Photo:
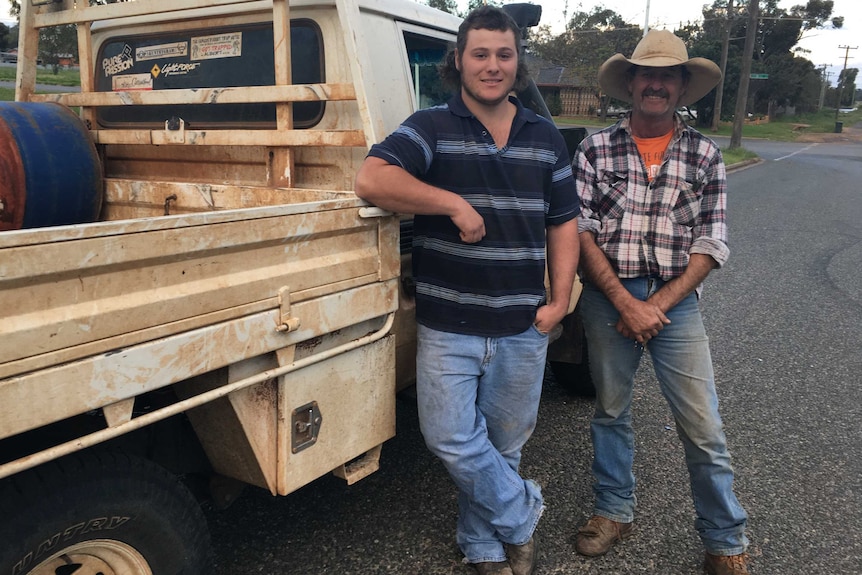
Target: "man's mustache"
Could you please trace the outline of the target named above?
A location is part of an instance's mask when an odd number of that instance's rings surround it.
[[[669,98],[669,94],[663,90],[656,90],[646,89],[642,94],[643,97],[654,97]]]

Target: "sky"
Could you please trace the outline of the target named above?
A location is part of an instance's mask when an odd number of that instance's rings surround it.
[[[543,7],[541,24],[551,25],[553,32],[564,29],[565,19],[563,15],[567,1],[569,18],[574,11],[590,12],[594,6],[602,5],[620,14],[625,21],[644,28],[648,14],[650,28],[674,30],[689,22],[696,22],[702,19],[702,2],[688,0],[573,0],[532,0]],[[826,66],[833,86],[836,82],[838,74],[844,66],[845,55],[848,56],[847,67],[862,68],[862,4],[859,0],[834,0],[833,16],[844,16],[844,26],[840,29],[827,28],[805,32],[798,46],[811,52],[802,55],[814,63],[816,67]],[[807,0],[779,0],[778,7],[788,10],[795,5],[805,4]],[[735,5],[747,5],[747,0],[736,0]],[[846,50],[838,46],[848,46],[856,49]]]
[[[543,7],[542,24],[550,25],[553,31],[558,32],[564,29],[566,9],[569,16],[576,11],[590,12],[594,6],[602,5],[617,12],[628,22],[644,27],[648,13],[650,28],[656,28],[673,30],[689,22],[699,21],[702,16],[701,10],[703,2],[685,0],[531,0]],[[804,55],[818,67],[827,66],[830,82],[834,85],[847,57],[847,66],[862,69],[862,14],[862,3],[858,0],[834,0],[833,15],[845,17],[844,26],[841,30],[831,29],[807,31],[798,45],[811,52]],[[9,0],[0,0],[0,21],[14,25],[14,20],[9,17]],[[798,4],[804,4],[806,0],[780,0],[779,6],[786,9]],[[468,2],[459,0],[459,5],[463,10]],[[737,4],[744,4],[747,0],[737,0]],[[855,49],[846,50],[840,46],[848,46]]]

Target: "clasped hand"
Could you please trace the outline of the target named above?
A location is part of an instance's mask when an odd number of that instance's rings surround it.
[[[644,344],[657,335],[670,321],[661,309],[653,303],[635,299],[622,311],[616,326],[617,331],[625,337],[636,341],[640,344]]]

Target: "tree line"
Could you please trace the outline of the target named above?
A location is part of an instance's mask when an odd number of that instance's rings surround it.
[[[58,26],[41,29],[39,33],[39,58],[42,63],[52,67],[55,75],[58,71],[61,60],[67,57],[77,62],[78,55],[77,31],[73,24],[65,26]],[[18,25],[10,28],[0,23],[0,51],[5,51],[17,47],[18,39]],[[20,0],[9,0],[11,8],[9,16],[20,18]],[[89,0],[89,5],[100,5],[127,1],[129,0]]]
[[[809,0],[806,4],[784,9],[777,6],[779,0],[760,0],[753,56],[750,63],[751,75],[747,104],[747,113],[772,117],[782,113],[804,113],[816,111],[821,107],[851,106],[855,98],[857,68],[843,70],[835,87],[827,86],[821,69],[808,59],[806,50],[793,49],[806,32],[816,29],[843,27],[843,17],[833,15],[833,0]],[[595,89],[598,96],[597,72],[600,64],[615,53],[630,55],[643,35],[643,28],[626,22],[617,12],[599,5],[589,11],[575,11],[561,33],[553,33],[547,24],[529,31],[529,50],[542,60],[571,69],[584,87]],[[690,57],[703,57],[720,63],[726,47],[726,60],[720,112],[721,120],[729,120],[734,113],[743,62],[743,44],[749,24],[748,5],[744,0],[714,0],[712,4],[703,6],[701,21],[688,23],[675,31],[686,43]],[[716,90],[696,103],[698,123],[710,126],[716,109]],[[428,5],[458,15],[454,0],[427,0]]]
[[[833,0],[808,0],[807,4],[784,9],[777,6],[778,0],[760,0],[754,51],[750,65],[751,73],[768,79],[751,79],[747,107],[749,113],[772,117],[783,112],[808,113],[823,107],[850,107],[855,100],[857,68],[849,68],[841,72],[834,87],[825,85],[824,72],[808,59],[804,50],[793,48],[806,32],[816,29],[842,27],[844,18],[833,15]],[[590,11],[575,11],[561,33],[554,34],[546,24],[529,31],[530,51],[543,60],[573,70],[582,87],[591,88],[601,97],[597,82],[597,72],[600,64],[615,53],[630,55],[643,35],[642,27],[627,23],[617,12],[598,5]],[[719,114],[722,120],[729,120],[735,108],[743,57],[743,43],[749,23],[748,9],[743,0],[714,0],[711,5],[704,5],[701,21],[686,24],[675,32],[686,42],[690,56],[704,57],[719,63],[726,57]],[[62,55],[77,59],[77,37],[74,25],[41,29],[39,58],[56,71]],[[700,124],[711,125],[716,109],[716,90],[697,102],[697,117]],[[17,46],[17,26],[11,29],[0,23],[0,52]],[[456,0],[425,0],[429,6],[460,16]],[[10,0],[12,17],[20,14],[20,0]],[[470,0],[467,11],[484,4],[486,0]],[[90,5],[105,4],[123,0],[89,0]],[[487,0],[500,6],[500,0]]]

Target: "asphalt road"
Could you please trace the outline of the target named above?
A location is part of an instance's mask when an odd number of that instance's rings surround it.
[[[737,492],[750,517],[752,572],[758,575],[857,575],[862,572],[862,349],[862,145],[772,143],[747,141],[743,143],[767,161],[729,176],[729,213],[732,255],[728,265],[708,278],[703,305],[714,356],[720,400],[737,477]],[[404,396],[398,402],[398,435],[384,446],[380,471],[351,487],[330,475],[285,498],[249,488],[227,511],[208,510],[219,575],[282,574],[406,574],[455,575],[476,573],[461,562],[453,538],[456,516],[455,490],[442,467],[426,450],[419,435],[414,401]],[[693,528],[693,513],[681,448],[647,360],[638,375],[635,412],[639,504],[636,536],[601,558],[586,559],[574,554],[574,530],[591,513],[589,424],[591,400],[567,395],[551,380],[546,381],[537,430],[525,449],[522,472],[541,483],[548,507],[537,531],[541,539],[540,574],[643,573],[670,575],[700,573],[702,549]]]

